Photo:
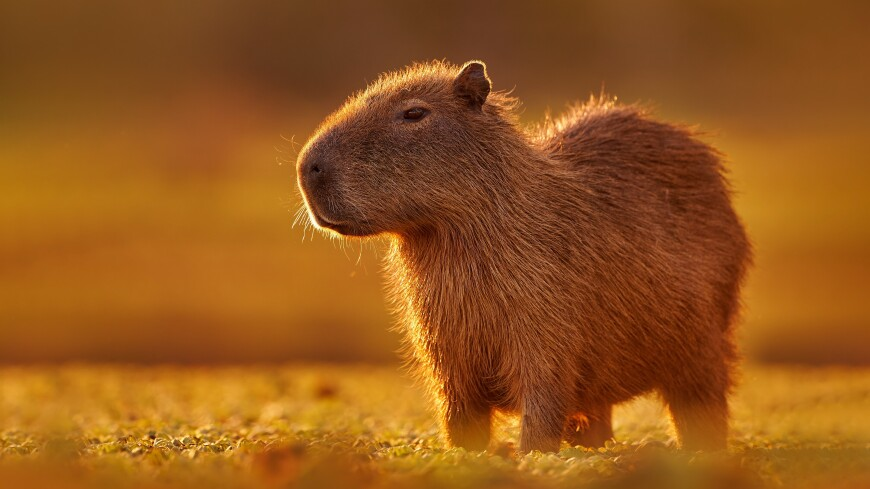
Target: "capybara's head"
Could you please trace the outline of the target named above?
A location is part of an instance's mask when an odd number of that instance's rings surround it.
[[[401,233],[425,228],[435,222],[461,218],[476,196],[486,196],[494,171],[487,162],[487,143],[492,144],[496,133],[514,129],[509,115],[511,98],[499,93],[491,93],[491,85],[484,63],[472,61],[461,67],[439,62],[413,66],[403,71],[384,75],[363,91],[349,98],[343,106],[325,120],[299,154],[297,165],[298,182],[312,220],[317,226],[348,236],[368,236],[386,232]]]

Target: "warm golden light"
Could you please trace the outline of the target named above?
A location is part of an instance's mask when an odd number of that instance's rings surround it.
[[[844,4],[827,8],[822,16],[809,6],[790,6],[786,16],[775,4],[702,6],[682,1],[665,7],[567,4],[547,10],[512,1],[485,15],[486,21],[459,21],[446,12],[426,12],[427,28],[404,32],[422,12],[398,11],[384,17],[373,9],[345,6],[356,13],[336,16],[335,6],[276,6],[260,10],[232,0],[208,11],[113,6],[110,11],[23,2],[3,9],[0,156],[0,361],[86,360],[207,362],[324,359],[392,361],[398,341],[380,291],[380,245],[366,247],[359,261],[361,243],[325,244],[321,234],[291,226],[299,202],[294,169],[296,154],[323,117],[384,70],[399,68],[414,60],[483,58],[500,90],[512,89],[524,102],[520,119],[532,124],[548,111],[557,116],[567,100],[583,100],[604,88],[623,102],[651,102],[662,119],[700,124],[711,142],[726,153],[738,208],[756,245],[757,268],[750,274],[742,339],[748,357],[763,360],[864,363],[870,360],[870,301],[870,242],[865,138],[868,133],[867,63],[858,63],[870,47],[862,17]],[[343,35],[322,35],[326,19],[331,31]]]

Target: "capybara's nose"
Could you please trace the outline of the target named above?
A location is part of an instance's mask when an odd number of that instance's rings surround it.
[[[306,186],[312,190],[322,183],[326,178],[328,173],[328,164],[323,158],[315,157],[306,158],[302,163],[299,170],[299,177],[303,179]]]

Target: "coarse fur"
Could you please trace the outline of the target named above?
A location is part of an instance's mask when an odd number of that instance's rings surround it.
[[[733,338],[741,284],[750,260],[750,245],[732,205],[720,153],[698,139],[691,129],[653,120],[646,111],[601,97],[571,109],[559,119],[531,129],[520,128],[514,116],[515,99],[491,90],[484,64],[475,60],[461,67],[441,62],[421,64],[381,77],[327,119],[302,150],[297,163],[299,183],[313,223],[344,236],[385,236],[389,243],[386,265],[388,280],[413,357],[434,392],[449,444],[479,450],[489,445],[492,414],[496,411],[521,414],[520,451],[556,451],[562,442],[598,447],[611,437],[611,406],[651,391],[658,391],[668,405],[680,445],[690,449],[724,449],[728,430],[728,396],[737,359]]]

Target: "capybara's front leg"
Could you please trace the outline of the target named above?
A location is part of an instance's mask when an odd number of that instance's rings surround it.
[[[449,445],[455,447],[462,447],[468,450],[483,450],[487,448],[490,438],[492,409],[482,403],[472,403],[455,400],[448,400],[445,412],[445,419],[446,429]]]
[[[557,400],[550,393],[538,391],[537,395],[533,392],[526,395],[523,403],[519,452],[525,453],[535,450],[539,450],[543,452],[553,452],[558,451],[561,441],[566,417],[565,410]]]

